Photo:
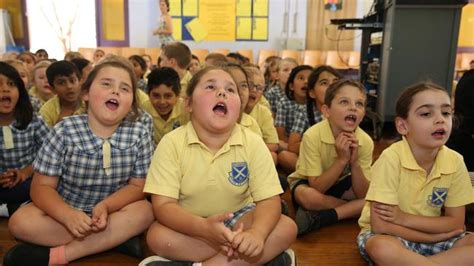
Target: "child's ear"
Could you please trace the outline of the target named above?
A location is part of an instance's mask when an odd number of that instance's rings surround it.
[[[185,100],[185,107],[184,105],[185,111],[186,111],[190,113],[192,113],[192,109],[191,105],[192,101],[191,97],[187,96],[186,97],[184,100]]]
[[[315,99],[316,99],[316,94],[314,89],[309,89],[309,90],[308,94],[310,98]]]
[[[321,111],[326,119],[327,118],[330,116],[329,110],[329,107],[325,104],[323,104],[321,108]]]
[[[395,120],[395,125],[397,130],[400,135],[406,135],[408,132],[407,121],[402,118],[398,117],[396,117]]]
[[[82,100],[84,101],[88,101],[89,99],[88,95],[89,97],[89,93],[87,91],[86,93],[82,93]]]
[[[170,58],[169,61],[173,66],[173,67],[177,67],[178,66],[177,62],[175,58]]]

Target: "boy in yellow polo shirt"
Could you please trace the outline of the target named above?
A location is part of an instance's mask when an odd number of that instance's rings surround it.
[[[189,119],[189,115],[184,109],[184,101],[179,97],[181,88],[179,77],[176,71],[168,67],[161,67],[151,71],[148,77],[147,91],[149,92],[149,101],[147,101],[142,105],[143,109],[151,115],[153,119],[154,131],[154,140],[157,145],[165,134],[187,123]]]
[[[293,196],[294,204],[297,208],[295,219],[299,234],[304,234],[344,219],[358,217],[362,209],[370,178],[370,170],[374,145],[371,137],[358,127],[365,114],[365,105],[366,101],[365,88],[358,82],[346,79],[342,79],[330,86],[326,92],[322,111],[326,118],[310,128],[304,133],[295,172],[288,177]]]
[[[207,265],[226,265],[237,263],[244,265],[262,265],[271,261],[277,265],[294,265],[294,253],[287,250],[296,237],[296,227],[293,221],[280,213],[280,202],[279,195],[282,191],[277,174],[269,153],[260,137],[237,123],[241,112],[241,106],[238,88],[230,73],[220,68],[208,67],[195,74],[188,87],[187,94],[187,107],[191,113],[191,119],[188,124],[171,132],[164,137],[156,149],[148,175],[144,191],[152,194],[152,204],[157,220],[150,228],[147,235],[147,242],[151,250],[158,255],[146,259],[139,265],[176,265],[168,260],[188,262],[179,265],[191,265],[195,262]]]
[[[74,64],[68,61],[63,60],[52,63],[46,70],[46,73],[48,81],[56,95],[44,104],[39,111],[45,122],[51,127],[53,127],[65,117],[78,114],[81,114],[85,112],[85,105],[81,97],[80,78],[80,73]]]
[[[462,157],[454,151],[444,146],[449,137],[452,127],[452,108],[448,94],[442,87],[429,83],[420,83],[407,88],[401,95],[396,104],[396,116],[395,124],[398,132],[403,136],[402,140],[385,149],[372,168],[372,179],[366,198],[366,202],[359,223],[362,229],[357,239],[361,255],[367,260],[379,265],[474,265],[474,235],[464,233],[465,206],[474,201],[474,194],[468,173]]]
[[[187,68],[191,61],[192,55],[191,51],[187,45],[181,42],[173,42],[164,46],[162,49],[159,60],[159,67],[170,67],[174,69],[178,73],[180,80],[180,84],[183,89],[180,96],[183,98],[186,96],[184,91],[185,91],[192,76],[190,72],[187,69]]]

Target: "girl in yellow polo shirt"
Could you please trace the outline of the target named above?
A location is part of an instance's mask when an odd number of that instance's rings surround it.
[[[236,263],[252,265],[256,264],[261,265],[269,262],[282,263],[274,265],[290,265],[295,260],[292,250],[287,250],[296,237],[296,226],[290,218],[281,214],[279,195],[282,191],[271,156],[261,137],[237,123],[241,110],[238,86],[228,71],[210,66],[200,71],[193,76],[187,89],[187,107],[191,114],[191,120],[187,125],[174,130],[163,137],[156,150],[149,171],[144,191],[152,194],[152,204],[157,221],[150,227],[147,236],[147,242],[151,250],[158,255],[147,258],[139,265],[176,265],[167,260],[188,262],[179,265],[191,265],[195,263],[218,265],[227,265]]]
[[[452,127],[452,108],[450,99],[445,89],[430,83],[420,83],[407,88],[400,96],[396,104],[396,116],[395,123],[397,131],[403,136],[402,140],[393,144],[383,152],[372,168],[372,180],[366,197],[366,201],[359,223],[362,229],[357,239],[361,255],[367,260],[379,265],[474,265],[474,235],[464,233],[465,205],[474,202],[474,193],[467,170],[462,157],[454,151],[444,146],[449,137]]]
[[[295,172],[288,177],[293,196],[294,203],[297,208],[295,220],[298,226],[298,233],[303,234],[334,223],[340,220],[359,216],[364,203],[364,198],[367,191],[370,177],[370,167],[372,162],[373,142],[369,135],[358,127],[364,116],[366,99],[365,90],[361,84],[353,80],[342,79],[332,84],[326,91],[324,102],[321,110],[326,118],[310,128],[304,133]]]

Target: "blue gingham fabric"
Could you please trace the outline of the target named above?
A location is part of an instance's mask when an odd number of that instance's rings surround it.
[[[15,122],[8,126],[12,134],[13,140],[13,148],[6,148],[5,141],[3,134],[3,130],[0,130],[0,174],[10,169],[20,169],[32,164],[42,144],[45,137],[49,132],[49,128],[41,118],[41,117],[34,115],[32,120],[26,128],[21,130],[16,127],[17,123]]]
[[[285,99],[287,98],[280,88],[281,87],[277,84],[264,92],[264,95],[265,97],[268,101],[270,105],[272,113],[275,114],[276,114],[277,110],[277,106],[278,102],[280,102],[281,99]]]
[[[310,126],[307,113],[305,109],[304,112],[298,112],[296,113],[294,122],[292,127],[290,130],[290,134],[293,133],[297,133],[301,135],[301,137],[302,137],[304,133],[308,128],[312,126],[311,124]],[[315,123],[317,123],[321,121],[323,117],[321,113],[320,112],[315,110],[314,113]]]
[[[284,127],[287,136],[289,136],[291,130],[295,121],[297,113],[301,113],[306,114],[306,104],[297,104],[295,101],[285,98],[278,102],[276,115],[275,118],[275,127]]]
[[[467,233],[463,233],[451,238],[444,241],[433,243],[426,243],[414,242],[406,240],[400,237],[395,238],[399,239],[404,247],[411,251],[424,256],[431,256],[447,250],[451,249],[457,240],[462,239]],[[376,235],[370,231],[366,231],[360,233],[357,238],[357,242],[361,256],[367,261],[369,262],[369,265],[374,265],[373,261],[370,258],[365,249],[366,243],[369,238]]]
[[[59,177],[57,190],[64,201],[74,208],[81,210],[89,214],[97,203],[126,185],[130,178],[145,178],[147,173],[153,151],[153,144],[151,135],[147,126],[139,121],[132,122],[124,120],[108,140],[111,147],[111,164],[109,176],[103,168],[103,155],[102,146],[105,140],[95,135],[88,126],[87,115],[83,114],[66,118],[55,126],[45,141],[33,166],[36,171],[44,175]]]

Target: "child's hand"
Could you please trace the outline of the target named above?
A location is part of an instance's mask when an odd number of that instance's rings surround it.
[[[388,222],[399,225],[403,225],[403,222],[405,217],[405,213],[396,205],[389,205],[375,202],[371,205],[374,209],[374,212],[377,213],[380,218],[385,221]]]
[[[355,138],[355,134],[354,137],[351,142],[352,142],[350,146],[351,157],[350,158],[350,164],[353,165],[357,163],[358,161],[358,150],[359,146],[358,143],[358,139]]]
[[[225,213],[223,214],[217,214],[206,218],[206,221],[204,231],[204,237],[208,240],[221,246],[231,243],[234,237],[234,233],[228,228],[224,225],[224,221],[228,220],[228,219],[232,218],[233,214],[231,213]]]
[[[100,203],[96,205],[92,211],[92,231],[97,232],[105,229],[107,225],[108,212],[107,207],[105,204]]]
[[[66,217],[63,223],[66,227],[73,235],[74,237],[79,238],[83,238],[90,234],[91,230],[92,230],[91,225],[92,227],[92,219],[85,213],[81,211],[73,209],[71,209],[71,211],[64,217]]]
[[[225,252],[227,257],[230,258],[237,259],[239,255],[239,254],[238,250],[237,250],[232,247],[232,243],[229,242],[221,246],[222,250]],[[238,228],[234,228],[233,233],[234,237],[239,234],[243,232],[243,223],[239,223],[237,227]]]
[[[355,139],[354,134],[346,132],[342,132],[337,136],[335,140],[336,152],[338,156],[338,158],[344,162],[344,163],[348,163],[351,159],[351,147],[353,146],[354,138],[357,142],[357,139]]]
[[[0,177],[0,184],[1,184],[3,188],[8,188],[8,189],[12,188],[18,184],[23,182],[27,179],[29,175],[28,176],[27,170],[23,169],[8,169],[6,173],[5,171]]]
[[[239,252],[239,253],[249,257],[254,257],[260,255],[263,251],[265,239],[256,231],[252,229],[248,230],[240,233],[235,236],[232,242],[232,247]]]

